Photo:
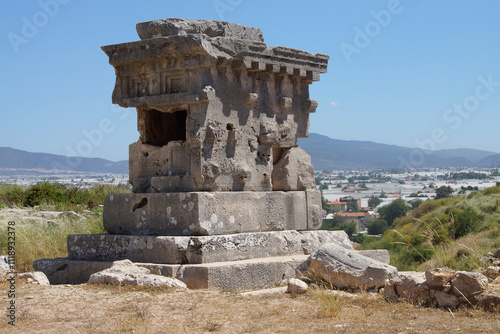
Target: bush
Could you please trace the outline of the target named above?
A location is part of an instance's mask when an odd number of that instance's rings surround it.
[[[373,221],[372,221],[367,224],[368,233],[372,235],[375,235],[382,234],[386,231],[388,227],[388,222],[383,219],[377,219]]]
[[[453,216],[455,232],[454,230],[454,237],[459,238],[464,236],[470,233],[478,232],[479,230],[481,221],[484,217],[472,208],[468,206],[464,211],[457,213]]]
[[[484,190],[482,191],[483,195],[489,195],[496,194],[500,193],[500,186],[496,185],[498,186],[487,188]]]
[[[26,189],[16,185],[8,185],[4,184],[0,185],[0,205],[7,206],[15,205],[32,207],[37,206],[52,206],[59,210],[68,211],[80,211],[84,208],[92,209],[97,206],[103,204],[105,196],[111,193],[118,193],[131,192],[128,188],[122,186],[100,185],[96,185],[90,189],[86,189],[77,187],[68,187],[62,184],[54,183],[42,182]]]

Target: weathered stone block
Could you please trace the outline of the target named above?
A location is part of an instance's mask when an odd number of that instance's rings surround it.
[[[384,249],[381,249],[377,250],[361,250],[357,251],[359,254],[375,260],[386,264],[390,264],[390,256],[388,250]]]
[[[488,278],[482,274],[474,272],[470,272],[458,271],[453,276],[451,280],[452,291],[455,295],[459,297],[463,297],[467,298],[470,302],[474,303],[476,302],[475,297],[479,294],[486,290],[488,286]]]
[[[455,273],[455,271],[446,267],[441,268],[436,268],[429,270],[425,272],[426,282],[432,289],[439,290],[443,290],[445,286],[449,283],[452,277]]]
[[[88,235],[68,235],[67,240],[68,258],[72,260],[103,261],[112,261],[128,259],[134,262],[145,262],[171,264],[176,264],[187,263],[186,256],[189,241],[189,237],[148,236],[124,235],[94,234]]]
[[[329,243],[335,243],[345,248],[353,250],[352,242],[349,239],[348,235],[343,231],[332,231],[318,230],[316,231],[302,231],[298,232],[302,235],[302,247],[305,255],[309,255],[313,253],[319,249],[323,245]]]
[[[346,288],[366,290],[383,287],[387,281],[398,276],[398,272],[396,268],[361,255],[354,251],[335,244],[332,243],[324,245],[317,251],[310,256],[298,269],[299,275],[314,281],[325,281],[337,288]]]
[[[176,277],[186,283],[187,287],[192,289],[213,287],[223,289],[250,290],[276,287],[285,280],[295,277],[295,268],[301,263],[306,260],[307,256],[301,255],[296,256],[264,258],[230,262],[220,262],[216,263],[182,266],[178,271]]]
[[[290,230],[306,230],[321,227],[315,215],[318,209],[315,205],[309,205],[309,198],[319,196],[319,191],[298,192],[218,192],[214,193],[204,192],[177,193],[137,194],[118,194],[108,195],[105,200],[103,218],[105,229],[112,234],[161,235],[217,235],[250,232]]]
[[[273,168],[272,177],[273,190],[282,191],[299,190],[314,189],[315,182],[314,177],[314,169],[311,163],[311,157],[303,150],[299,147],[294,147],[284,151],[281,156]]]
[[[100,234],[90,235],[69,235],[67,239],[67,246],[70,260],[104,261],[108,262],[127,259],[136,262],[156,264],[196,264],[242,260],[258,258],[299,255],[307,255],[315,251],[323,244],[329,242],[334,242],[342,244],[353,249],[344,231],[273,231],[269,232],[246,233],[215,236],[149,236]]]
[[[294,255],[303,255],[301,236],[297,231],[282,231],[280,232],[247,233],[218,236],[194,237],[190,238],[187,255],[188,263],[196,264],[243,260],[255,258],[259,258]]]
[[[112,262],[88,261],[76,261],[63,258],[58,258],[54,259],[45,259],[35,260],[32,267],[37,271],[43,272],[49,280],[51,284],[79,284],[86,283],[91,275],[94,273],[111,267]]]

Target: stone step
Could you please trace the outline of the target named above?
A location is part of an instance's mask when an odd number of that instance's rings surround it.
[[[296,256],[288,256],[263,258],[202,264],[175,265],[146,263],[134,263],[139,266],[148,268],[152,273],[180,279],[191,289],[210,288],[219,288],[225,290],[250,290],[276,287],[296,275],[295,269],[307,259],[308,255],[298,255]],[[44,272],[51,284],[79,284],[87,282],[90,276],[94,273],[111,267],[112,262],[89,261],[72,260],[65,258],[35,260],[33,265],[36,271]]]
[[[321,244],[332,242],[341,244],[345,247],[352,248],[351,244],[346,234],[342,231],[290,231],[246,233],[216,236],[189,236],[184,237],[168,236],[145,236],[100,234],[92,235],[69,235],[67,240],[68,258],[72,260],[99,261],[112,261],[128,259],[134,262],[141,262],[165,264],[197,264],[230,261],[246,260],[246,259],[310,254],[318,249]]]

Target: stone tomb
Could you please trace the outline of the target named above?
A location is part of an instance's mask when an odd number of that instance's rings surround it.
[[[107,235],[68,236],[69,259],[39,260],[33,266],[47,274],[53,283],[77,283],[85,281],[94,269],[109,266],[112,261],[126,258],[145,265],[149,263],[161,273],[183,279],[191,287],[213,286],[242,289],[275,286],[285,277],[293,274],[295,264],[325,241],[348,243],[343,235],[318,230],[322,222],[320,192],[315,189],[314,174],[309,155],[297,146],[297,139],[308,136],[309,114],[316,111],[317,102],[309,97],[309,85],[326,71],[329,56],[279,46],[267,47],[260,29],[225,22],[201,20],[166,19],[137,24],[140,41],[102,47],[117,75],[112,97],[113,103],[137,109],[140,139],[129,146],[129,175],[134,194],[112,194],[105,199],[103,218]],[[256,276],[274,276],[251,284],[234,282],[228,278],[238,272],[241,278]],[[209,271],[220,273],[210,277]]]

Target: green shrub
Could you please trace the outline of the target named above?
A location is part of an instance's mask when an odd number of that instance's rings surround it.
[[[500,194],[500,186],[494,186],[496,187],[485,188],[487,189],[483,190],[482,194],[485,195]]]
[[[71,187],[56,183],[44,182],[25,188],[15,185],[0,184],[0,206],[12,206],[12,205],[33,207],[39,206],[43,209],[52,209],[68,211],[81,211],[85,208],[92,209],[97,206],[102,205],[104,200],[105,196],[111,193],[119,193],[130,192],[129,188],[122,186],[100,185],[96,185],[90,189],[75,187]]]
[[[372,221],[367,224],[367,229],[369,234],[374,235],[382,234],[386,231],[388,227],[388,223],[383,219],[375,219],[377,220]]]
[[[481,220],[485,217],[483,215],[478,213],[477,211],[470,207],[467,207],[464,211],[454,214],[454,237],[457,239],[466,235],[470,233],[479,232]]]

